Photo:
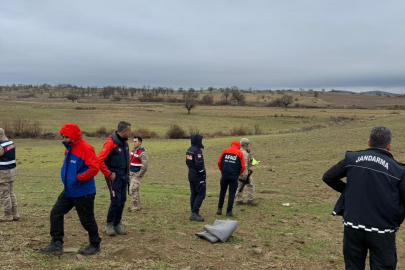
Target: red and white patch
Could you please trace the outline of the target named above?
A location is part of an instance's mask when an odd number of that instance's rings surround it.
[[[9,151],[16,148],[17,147],[13,144],[9,146],[4,149],[5,152]]]
[[[200,154],[197,155],[199,159],[200,158],[203,156]]]

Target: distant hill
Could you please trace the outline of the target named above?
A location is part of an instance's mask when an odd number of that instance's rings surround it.
[[[387,92],[378,90],[374,90],[372,91],[362,92],[359,94],[374,95],[383,96],[394,95],[398,95],[398,94]],[[355,92],[344,90],[331,90],[331,92],[335,92],[344,93],[353,94],[357,92]]]
[[[355,93],[355,92],[344,90],[332,90],[329,92],[333,92],[346,93],[351,94]]]
[[[399,95],[397,94],[388,92],[377,90],[372,90],[374,91],[362,92],[361,93],[361,94],[376,95],[382,96],[383,95]]]

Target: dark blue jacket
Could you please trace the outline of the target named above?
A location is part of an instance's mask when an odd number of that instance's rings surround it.
[[[219,157],[218,162],[218,167],[221,172],[221,177],[224,179],[234,179],[238,180],[240,174],[242,174],[245,169],[245,162],[243,154],[240,150],[240,142],[236,140],[231,142],[231,147],[224,149]]]
[[[113,171],[122,181],[129,181],[129,151],[128,140],[120,138],[116,131],[109,136],[104,144],[102,149],[98,155],[99,164],[100,170],[104,175],[105,177],[109,177]]]
[[[75,197],[81,197],[90,194],[96,193],[96,190],[94,176],[99,172],[98,164],[98,160],[93,147],[81,137],[81,132],[78,126],[72,123],[68,123],[63,125],[59,132],[59,133],[67,136],[72,140],[68,143],[63,142],[63,144],[66,148],[65,153],[65,158],[61,170],[61,179],[64,185],[64,190],[66,198]]]
[[[323,180],[333,188],[333,181],[336,189],[340,189],[342,193],[334,209],[334,214],[343,215],[344,224],[354,228],[372,232],[393,232],[397,230],[403,221],[405,215],[403,198],[401,198],[404,191],[405,166],[395,161],[391,153],[382,149],[375,149],[371,148],[363,151],[353,152],[346,152],[345,158],[335,170],[332,168],[324,174]],[[345,187],[336,181],[338,177],[346,176],[347,179]]]
[[[189,181],[205,181],[206,177],[206,173],[204,163],[203,155],[201,149],[203,149],[202,141],[203,137],[201,135],[197,134],[192,134],[191,137],[191,147],[187,150],[186,155],[186,166],[187,164],[189,170],[188,173],[188,177]]]
[[[0,170],[8,170],[12,169],[16,167],[15,152],[15,145],[12,141],[8,140],[6,141],[2,141],[1,140],[0,145],[4,150],[4,154],[1,156],[0,157]]]

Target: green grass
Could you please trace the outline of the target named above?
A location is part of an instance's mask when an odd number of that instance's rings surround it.
[[[13,139],[17,147],[18,176],[15,187],[22,217],[22,221],[5,224],[0,224],[0,265],[6,269],[91,269],[180,269],[190,266],[194,269],[202,265],[207,269],[221,269],[221,265],[234,269],[256,269],[271,265],[278,269],[329,269],[332,262],[334,270],[343,268],[341,257],[342,226],[340,219],[329,215],[339,195],[321,181],[324,171],[343,158],[345,150],[360,150],[366,147],[369,132],[374,125],[386,125],[393,131],[392,153],[400,161],[405,161],[405,142],[402,138],[405,130],[403,113],[394,114],[381,110],[309,110],[296,109],[228,107],[197,107],[189,117],[181,106],[151,105],[141,105],[141,109],[134,113],[134,107],[126,106],[121,107],[108,104],[94,104],[96,111],[75,111],[73,103],[47,104],[10,102],[0,108],[0,113],[7,119],[23,118],[30,120],[39,120],[47,131],[57,133],[61,125],[69,121],[78,123],[82,130],[93,131],[102,125],[113,130],[120,119],[132,122],[134,128],[143,127],[164,134],[170,124],[176,123],[185,128],[194,126],[207,133],[223,129],[227,130],[241,124],[252,126],[257,123],[267,134],[250,136],[252,155],[262,163],[253,169],[259,207],[235,206],[234,211],[239,227],[227,243],[214,245],[192,237],[195,233],[203,230],[203,224],[212,224],[219,216],[215,215],[218,199],[220,174],[217,167],[218,156],[236,137],[212,138],[203,140],[207,175],[207,196],[201,209],[205,223],[193,223],[189,221],[189,189],[184,154],[190,144],[190,140],[145,139],[143,144],[149,154],[150,166],[141,183],[141,197],[143,211],[129,214],[125,209],[123,223],[130,233],[125,237],[108,238],[103,233],[102,251],[98,256],[78,260],[73,256],[48,257],[38,254],[37,249],[49,243],[49,213],[63,187],[59,176],[63,158],[64,147],[59,140]],[[86,244],[87,236],[80,224],[74,210],[65,217],[66,246],[79,248]],[[109,194],[103,177],[100,172],[96,177],[97,194],[95,204],[95,213],[100,232],[102,232],[109,203]],[[315,124],[326,124],[327,128],[298,133],[278,134],[279,130],[287,130]],[[329,125],[330,116],[356,116],[358,121]],[[405,236],[401,229],[398,234],[398,256],[400,261],[405,259]],[[104,138],[86,138],[98,154],[104,142]],[[20,247],[18,252],[9,253],[1,251],[6,246]],[[253,254],[252,245],[262,249],[262,254]],[[123,246],[127,248],[122,252],[112,255],[112,251]],[[306,115],[310,118],[300,119],[286,116]],[[277,113],[284,117],[273,117]],[[9,263],[12,255],[14,264]],[[290,207],[282,206],[290,202]]]

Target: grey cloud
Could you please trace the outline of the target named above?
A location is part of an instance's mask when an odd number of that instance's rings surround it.
[[[280,88],[351,87],[386,87],[405,88],[403,76],[405,72],[405,3],[401,1],[307,1],[186,1],[26,1],[3,1],[0,5],[0,84],[21,83],[71,83],[79,85],[116,85],[139,86],[146,84],[154,86],[182,87],[219,86],[233,85],[265,89]]]

